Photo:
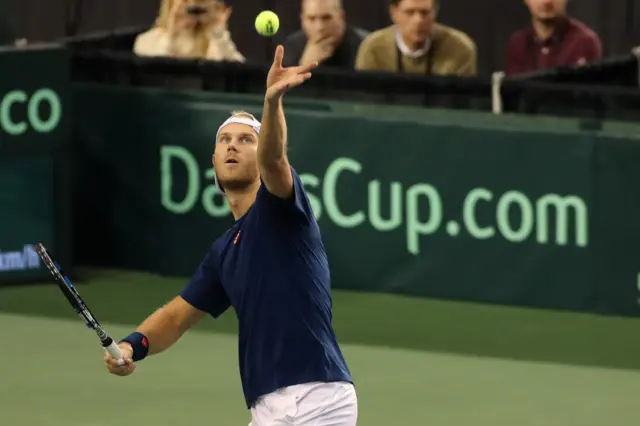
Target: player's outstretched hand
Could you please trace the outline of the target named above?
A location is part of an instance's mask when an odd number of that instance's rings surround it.
[[[318,66],[318,62],[314,62],[306,65],[289,67],[283,67],[282,63],[284,54],[284,46],[278,45],[275,52],[274,60],[267,77],[267,81],[266,100],[271,101],[277,101],[290,89],[300,85],[311,77],[311,71]]]
[[[127,376],[133,373],[135,369],[135,365],[132,360],[133,352],[132,348],[130,344],[125,342],[121,342],[118,346],[122,354],[125,361],[123,365],[118,365],[118,360],[105,351],[104,359],[106,364],[107,370],[111,373],[120,376]]]

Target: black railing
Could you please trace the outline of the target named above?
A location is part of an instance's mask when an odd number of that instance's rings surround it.
[[[535,72],[512,78],[515,80],[531,80],[561,83],[592,84],[608,86],[638,87],[640,83],[640,78],[638,64],[638,58],[631,54],[606,58],[598,62],[582,66],[569,67]]]
[[[482,78],[431,77],[374,72],[358,72],[319,67],[310,81],[296,91],[296,96],[318,99],[436,107],[510,113],[539,114],[602,119],[640,121],[640,90],[638,86],[638,58],[630,54],[579,67],[563,68],[503,79],[497,96],[492,82]],[[134,86],[156,86],[234,93],[261,94],[264,90],[264,83],[269,64],[249,63],[244,64],[194,60],[178,60],[170,58],[143,58],[133,55],[131,47],[137,31],[129,31],[65,40],[72,51],[72,77],[74,81]]]

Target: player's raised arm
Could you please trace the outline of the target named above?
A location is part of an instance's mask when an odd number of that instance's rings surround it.
[[[267,77],[267,85],[258,148],[258,163],[261,177],[269,192],[279,197],[286,198],[292,194],[293,188],[293,180],[286,152],[287,144],[287,130],[282,101],[284,94],[290,89],[298,86],[311,77],[311,70],[319,65],[315,63],[302,66],[288,67],[283,67],[282,62],[284,51],[283,46],[278,46],[275,51],[274,60]]]

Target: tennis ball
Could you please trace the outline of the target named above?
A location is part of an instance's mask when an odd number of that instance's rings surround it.
[[[260,35],[269,37],[275,35],[279,28],[279,18],[274,12],[270,11],[262,11],[256,18],[255,22],[255,26],[256,30]]]

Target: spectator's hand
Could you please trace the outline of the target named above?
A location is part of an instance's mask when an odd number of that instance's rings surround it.
[[[216,33],[221,34],[228,30],[228,21],[230,17],[231,13],[231,6],[218,6],[218,8],[212,8],[210,11],[211,26]]]
[[[179,32],[189,27],[194,24],[194,20],[188,16],[185,10],[185,5],[182,0],[175,1],[171,10],[168,22],[168,31],[171,37],[175,37]]]
[[[267,77],[267,87],[265,99],[269,102],[274,102],[279,101],[286,91],[300,85],[311,77],[311,71],[318,66],[317,61],[306,65],[290,67],[283,67],[282,62],[284,54],[284,48],[280,44],[276,49],[273,63]]]
[[[335,48],[335,40],[333,36],[325,36],[316,40],[309,40],[306,45],[300,60],[300,65],[307,65],[315,62],[320,63],[333,55]]]

